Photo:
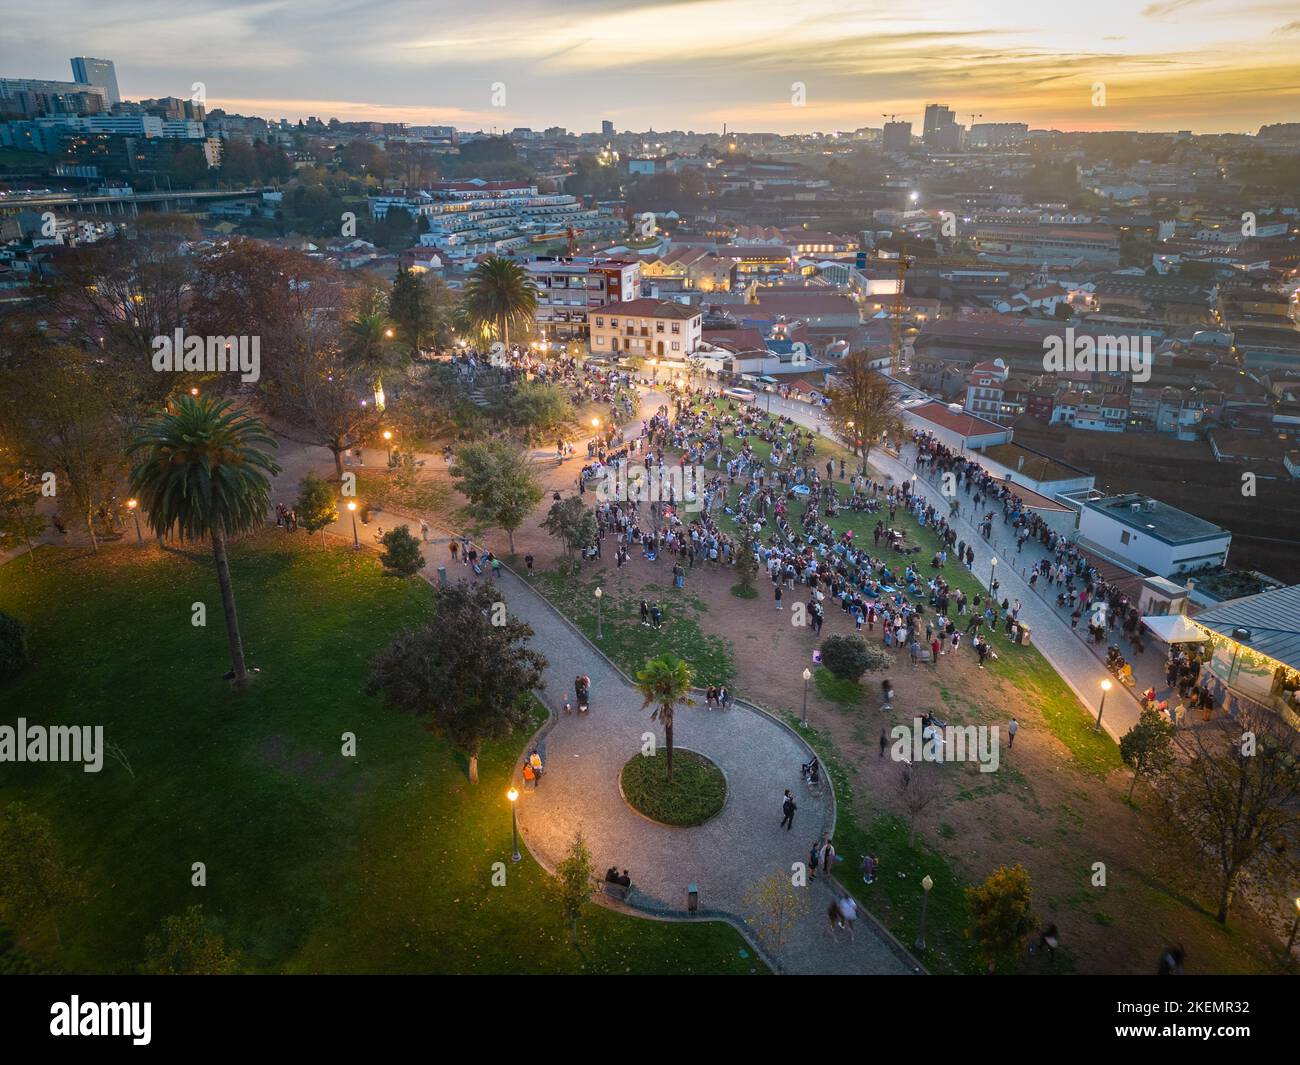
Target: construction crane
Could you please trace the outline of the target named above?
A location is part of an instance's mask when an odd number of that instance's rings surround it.
[[[903,353],[903,318],[905,306],[904,294],[906,273],[915,260],[906,253],[905,245],[900,245],[899,249],[897,271],[897,286],[892,308],[892,338],[890,358],[890,375],[896,378],[902,365]]]
[[[973,132],[974,125],[976,119],[982,117],[982,113],[969,113],[970,123],[970,132],[974,133]]]

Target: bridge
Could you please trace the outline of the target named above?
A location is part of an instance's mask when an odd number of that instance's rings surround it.
[[[127,195],[89,195],[73,192],[44,193],[31,196],[12,194],[0,199],[0,214],[11,214],[29,210],[40,211],[56,208],[94,213],[138,214],[141,205],[158,207],[165,212],[183,204],[226,199],[236,199],[260,195],[274,189],[252,187],[240,189],[210,190],[178,190],[131,193]]]

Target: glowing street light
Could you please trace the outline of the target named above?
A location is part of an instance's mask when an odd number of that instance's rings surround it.
[[[807,709],[808,685],[812,675],[811,671],[807,668],[803,670],[802,677],[804,682],[803,693],[803,705],[801,726],[807,728]]]
[[[596,638],[599,640],[603,639],[602,625],[601,620],[601,604],[603,597],[603,591],[601,587],[597,586],[594,592],[597,608],[597,629]]]
[[[1100,685],[1102,693],[1096,722],[1094,726],[1094,731],[1099,731],[1101,726],[1103,712],[1107,693],[1112,688],[1112,682],[1108,679],[1103,679]]]
[[[518,863],[521,859],[521,854],[519,850],[517,818],[517,802],[519,795],[519,791],[512,786],[506,794],[511,805],[513,846],[512,861]]]
[[[346,505],[352,517],[352,527],[354,535],[354,548],[359,549],[360,545],[356,519],[357,504],[354,500],[350,500]]]
[[[384,430],[382,436],[385,441],[388,452],[388,460],[390,464],[392,463],[393,455],[391,444],[393,436],[392,432],[389,430]]]
[[[134,498],[129,498],[126,503],[127,507],[132,513],[134,520],[138,543],[142,545],[144,543],[141,530],[138,513],[138,500]]]

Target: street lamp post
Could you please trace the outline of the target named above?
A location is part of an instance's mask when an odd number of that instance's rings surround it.
[[[356,514],[357,504],[353,499],[347,502],[347,508],[351,514],[352,527],[354,535],[354,548],[359,549],[360,545],[356,519]]]
[[[807,712],[808,684],[812,676],[811,671],[806,667],[802,674],[804,683],[803,692],[802,727],[807,728]]]
[[[140,545],[144,545],[138,514],[138,499],[132,498],[127,501],[127,507],[132,513],[137,534],[137,540]]]
[[[993,586],[996,579],[996,568],[998,564],[998,558],[995,556],[990,559],[990,594],[994,591]]]
[[[390,430],[384,430],[382,436],[386,443],[388,454],[387,458],[390,465],[391,466],[393,459],[393,453],[391,443],[393,435]]]
[[[601,604],[603,597],[603,590],[598,586],[594,592],[597,609],[597,627],[596,638],[599,640],[603,639],[603,635],[601,617]]]
[[[1288,940],[1285,953],[1289,957],[1295,943],[1297,935],[1297,931],[1300,930],[1300,897],[1296,897],[1294,901],[1297,910],[1297,914],[1292,926]]]
[[[919,930],[913,947],[920,952],[926,949],[925,936],[926,917],[928,904],[928,896],[933,886],[932,878],[927,874],[921,881],[923,897]]]
[[[519,796],[518,790],[512,787],[507,791],[507,796],[511,805],[512,821],[512,833],[513,841],[512,862],[519,862],[522,858],[519,848],[518,837],[517,814],[517,800]]]
[[[1112,685],[1110,679],[1106,679],[1101,682],[1101,686],[1102,693],[1096,722],[1093,731],[1099,731],[1101,726],[1102,718],[1106,696]]]

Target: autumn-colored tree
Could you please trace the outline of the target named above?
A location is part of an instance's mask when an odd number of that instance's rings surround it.
[[[872,356],[867,350],[850,352],[838,366],[827,393],[829,402],[825,409],[827,419],[836,435],[860,458],[862,472],[866,471],[870,451],[878,441],[891,435],[900,435],[903,430],[901,406],[889,379],[871,366]]]

